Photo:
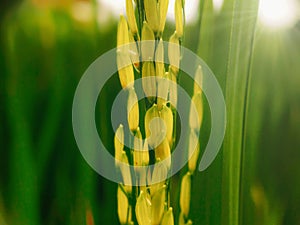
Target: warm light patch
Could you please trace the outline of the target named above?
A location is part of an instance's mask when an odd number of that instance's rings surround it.
[[[114,15],[118,18],[120,14],[121,13],[125,15],[125,0],[97,0],[105,7],[109,10],[111,10]],[[196,21],[197,20],[199,4],[199,0],[187,0],[185,1],[186,21],[188,23],[192,23]],[[175,0],[169,0],[169,7],[167,17],[167,19],[172,21],[173,22],[175,21],[174,8]]]
[[[214,10],[218,12],[219,11],[221,10],[224,0],[213,0],[213,2]]]
[[[260,1],[259,12],[259,19],[264,25],[275,28],[280,28],[292,26],[296,21],[298,12],[297,11],[298,7],[299,7],[296,1],[297,0],[262,0]]]

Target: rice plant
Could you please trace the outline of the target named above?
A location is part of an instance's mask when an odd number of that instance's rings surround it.
[[[117,46],[117,58],[119,79],[123,89],[128,91],[128,105],[127,110],[128,126],[134,138],[128,137],[133,144],[133,148],[124,147],[124,129],[122,123],[117,130],[115,137],[115,151],[116,165],[122,175],[124,184],[118,184],[118,216],[121,224],[135,224],[144,225],[148,224],[159,225],[174,224],[174,217],[170,199],[171,190],[170,181],[167,177],[171,168],[171,153],[176,143],[176,127],[177,87],[168,84],[172,82],[177,83],[179,75],[180,56],[180,45],[184,32],[184,6],[182,0],[175,1],[175,12],[176,30],[169,39],[168,55],[170,64],[166,72],[164,61],[164,49],[162,35],[164,30],[168,5],[168,0],[152,1],[154,0],[136,1],[137,15],[137,21],[135,15],[132,0],[126,0],[127,20],[121,15],[118,27]],[[202,71],[199,65],[196,76],[197,82],[195,82],[190,117],[190,147],[189,151],[194,154],[189,162],[189,170],[182,178],[180,197],[180,209],[179,224],[191,224],[189,217],[189,212],[191,196],[191,177],[196,168],[200,148],[197,143],[203,115],[202,102],[202,89],[197,85],[202,83]],[[135,77],[143,78],[142,85],[145,96],[142,103],[138,102],[134,87]],[[139,171],[139,166],[146,166],[154,163],[154,169],[143,172]],[[118,162],[134,165],[135,169],[131,172]],[[132,64],[123,67],[122,62],[131,60]],[[144,124],[140,123],[140,113],[143,118]],[[122,46],[131,43],[129,49]],[[196,110],[192,108],[192,104],[196,104]],[[142,41],[153,41],[146,44]],[[194,145],[198,147],[194,152]],[[133,172],[135,179],[131,179]],[[157,164],[162,160],[163,164]]]
[[[168,0],[147,0],[123,1],[127,12],[119,20],[101,12],[110,10],[100,1],[12,1],[0,2],[0,68],[0,224],[29,224],[33,225],[46,224],[149,224],[270,225],[300,224],[299,207],[299,118],[300,113],[299,100],[299,20],[291,27],[278,30],[257,24],[258,0],[225,0],[221,8],[216,10],[213,0],[203,0],[197,9],[198,17],[193,24],[185,24],[185,15],[189,15],[193,10],[185,8],[189,1],[176,1],[174,23],[170,20],[165,23]],[[74,140],[70,119],[72,101],[76,85],[84,72],[97,57],[115,46],[117,41],[119,76],[113,76],[100,94],[95,116],[100,135],[109,152],[115,155],[116,168],[123,181],[117,185],[100,176],[89,167],[80,154]],[[226,99],[228,120],[226,136],[222,149],[213,164],[204,172],[197,172],[197,163],[203,154],[210,127],[210,110],[201,88],[184,79],[184,73],[179,69],[185,56],[181,52],[183,46],[190,48],[206,62],[217,77]],[[189,154],[197,142],[192,158],[178,174],[169,178],[173,162],[168,159],[177,144],[180,124],[176,110],[180,105],[176,105],[177,89],[170,89],[170,82],[188,84],[191,98],[196,110],[190,109],[190,120],[184,125],[188,128],[185,152]],[[120,88],[127,93],[127,118],[114,133],[109,118],[109,110]],[[204,69],[195,65],[197,82],[205,86]],[[146,97],[140,100],[137,85],[140,78],[145,78],[140,87]],[[169,41],[174,47],[167,51],[161,41]],[[155,42],[151,48],[140,45],[141,41]],[[146,174],[141,172],[140,167],[153,166]],[[104,23],[97,19],[104,15],[108,20]],[[130,47],[129,52],[121,52],[124,45]],[[281,16],[275,12],[269,11],[269,15]],[[127,67],[122,67],[124,61],[129,63]],[[135,166],[131,171],[125,165]],[[162,123],[156,123],[156,118],[161,119]],[[273,0],[274,5],[281,1]],[[198,140],[200,126],[201,132]]]

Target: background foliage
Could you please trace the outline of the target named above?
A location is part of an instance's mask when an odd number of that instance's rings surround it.
[[[91,170],[79,153],[73,136],[71,120],[71,110],[73,95],[80,78],[87,67],[99,56],[116,45],[116,20],[112,17],[105,23],[98,23],[96,11],[92,11],[89,20],[79,20],[71,9],[74,2],[63,1],[59,3],[19,2],[2,1],[0,5],[0,167],[0,224],[87,224],[93,214],[95,224],[117,224],[116,199],[116,184],[106,180]],[[212,1],[204,0],[200,5],[198,22],[187,27],[184,45],[196,52],[203,58],[215,73],[224,91],[228,110],[228,128],[223,149],[213,164],[205,172],[197,173],[194,179],[191,217],[195,224],[240,224],[267,225],[300,224],[299,208],[300,204],[300,63],[300,23],[289,29],[277,31],[268,29],[258,24],[255,30],[257,7],[257,1],[227,0],[219,13],[214,12]],[[117,75],[111,78],[99,97],[98,112],[96,116],[100,136],[113,154],[112,129],[109,122],[111,102],[120,89]],[[209,134],[209,116],[207,116],[201,136],[202,147]],[[173,191],[174,201],[177,202],[179,174],[174,177]],[[205,116],[210,114],[207,106]]]

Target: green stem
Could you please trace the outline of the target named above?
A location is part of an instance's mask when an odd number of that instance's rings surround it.
[[[227,132],[225,138],[223,152],[223,189],[222,224],[229,225],[238,225],[241,217],[240,213],[241,195],[242,191],[241,188],[242,176],[241,169],[243,166],[242,158],[243,154],[245,138],[245,121],[249,79],[249,68],[251,64],[252,51],[258,4],[258,1],[246,1],[228,0],[225,4],[225,8],[228,7],[232,13],[231,18],[231,23],[227,69],[226,74],[226,102],[228,107],[227,115],[228,119],[227,128]],[[243,12],[244,11],[250,12],[254,15],[247,20],[244,20],[239,12]]]
[[[144,6],[144,1],[142,0],[137,0],[138,17],[139,31],[140,38],[142,35],[141,31],[142,33],[142,30],[143,22],[145,17]]]
[[[243,117],[242,140],[241,147],[242,151],[241,156],[241,178],[246,176],[247,175],[246,170],[247,170],[246,165],[246,156],[249,154],[246,154],[246,144],[248,119],[249,101],[250,97],[251,77],[252,72],[251,71],[252,66],[253,62],[254,41],[255,39],[255,27],[253,27],[253,34],[251,42],[251,46],[252,46],[250,51],[249,62],[247,71],[246,86],[244,102],[244,113]],[[244,204],[245,196],[245,192],[244,194],[246,184],[241,179],[240,182],[240,191],[241,189],[240,196],[240,208],[239,206],[240,217],[239,222],[240,220],[240,224],[243,224],[243,211],[242,207]],[[248,180],[251,178],[247,179]]]

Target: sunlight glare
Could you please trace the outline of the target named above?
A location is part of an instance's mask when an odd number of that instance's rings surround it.
[[[125,0],[97,0],[105,7],[112,12],[114,16],[118,18],[121,13],[125,15],[126,14],[125,5]],[[186,13],[186,22],[188,23],[192,23],[197,21],[198,12],[199,0],[189,0],[185,1],[185,11],[189,13]],[[167,19],[173,21],[175,20],[174,9],[175,0],[169,0],[169,5]]]
[[[218,12],[220,11],[224,2],[224,0],[213,0],[214,10]]]
[[[296,1],[294,0],[262,0],[260,1],[259,12],[259,18],[262,23],[267,26],[275,28],[279,28],[293,26],[297,19],[297,13],[298,6]]]

